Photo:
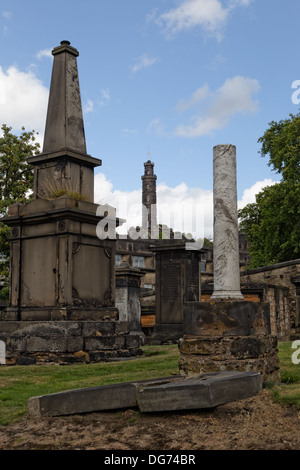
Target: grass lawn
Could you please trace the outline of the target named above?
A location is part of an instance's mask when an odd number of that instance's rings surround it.
[[[34,366],[0,366],[0,425],[6,425],[18,419],[27,413],[27,402],[30,397],[53,393],[72,389],[98,386],[137,380],[141,380],[178,374],[178,364],[179,352],[177,344],[168,346],[144,346],[144,355],[138,358],[126,361],[91,364],[82,364],[62,366],[56,365]]]
[[[30,397],[78,388],[90,387],[172,375],[178,373],[178,365],[179,353],[177,345],[168,346],[144,346],[144,355],[139,358],[126,361],[92,364],[85,365],[81,364],[69,366],[50,365],[42,366],[0,366],[0,425],[6,425],[21,418],[27,411],[27,402]],[[295,404],[300,410],[300,364],[292,364],[292,354],[296,351],[292,347],[292,342],[279,342],[279,353],[281,368],[281,380],[283,384],[270,388],[274,401],[285,404]]]

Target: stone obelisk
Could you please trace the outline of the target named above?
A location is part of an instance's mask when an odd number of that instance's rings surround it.
[[[6,359],[11,363],[25,364],[51,362],[96,362],[110,358],[140,354],[140,335],[129,335],[129,323],[119,321],[119,312],[115,305],[115,241],[113,237],[97,237],[97,225],[105,218],[97,212],[105,215],[105,207],[94,203],[94,168],[101,165],[102,161],[87,154],[77,67],[78,51],[67,41],[63,41],[51,51],[54,57],[43,150],[41,154],[29,158],[28,162],[34,166],[34,199],[26,204],[16,204],[9,207],[8,215],[3,221],[11,228],[10,245],[11,260],[9,305],[5,314],[5,321],[0,321],[0,340],[6,344]]]
[[[213,251],[214,271],[214,291],[212,296],[212,300],[244,300],[240,290],[239,249],[238,226],[237,202],[236,161],[236,147],[232,145],[219,145],[214,147],[213,152],[213,169],[214,173],[213,182],[214,214],[214,247]]]

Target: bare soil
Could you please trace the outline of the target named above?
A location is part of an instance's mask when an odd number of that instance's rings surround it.
[[[208,410],[143,414],[133,409],[110,412],[102,412],[62,417],[30,419],[26,417],[8,426],[0,426],[0,450],[178,450],[300,450],[300,413],[296,408],[273,403],[268,390],[262,390],[257,396]]]

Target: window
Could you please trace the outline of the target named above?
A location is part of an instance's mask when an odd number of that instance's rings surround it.
[[[118,254],[116,254],[115,257],[115,266],[117,266],[117,267],[121,265],[122,261],[122,255]]]
[[[133,259],[133,267],[144,268],[145,266],[145,259],[144,257],[134,256]]]

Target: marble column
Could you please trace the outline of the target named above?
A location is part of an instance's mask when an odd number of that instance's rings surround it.
[[[244,300],[240,287],[239,248],[237,202],[236,161],[236,147],[229,144],[215,146],[213,150],[213,170],[214,178],[213,186],[214,208],[214,246],[213,250],[214,272],[214,291],[211,300]]]

